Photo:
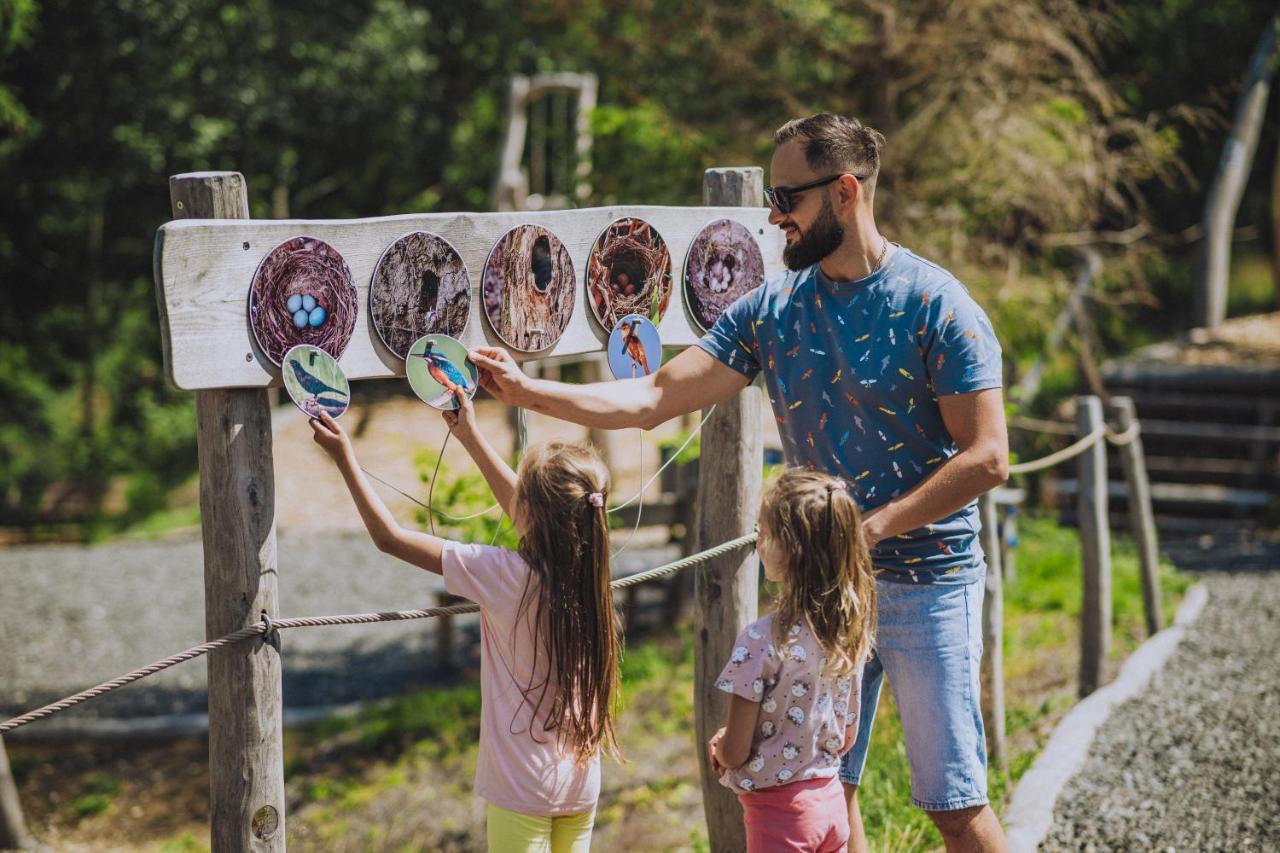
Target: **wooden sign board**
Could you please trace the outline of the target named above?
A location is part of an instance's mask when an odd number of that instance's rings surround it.
[[[317,237],[337,249],[349,265],[358,291],[359,312],[354,334],[338,362],[349,379],[404,376],[404,364],[382,344],[369,318],[368,297],[373,271],[384,250],[398,238],[412,231],[427,231],[443,237],[456,248],[465,263],[471,285],[470,318],[461,340],[468,346],[503,346],[484,316],[481,286],[485,261],[499,237],[518,224],[539,224],[553,231],[567,247],[574,266],[577,290],[573,316],[559,341],[543,353],[511,353],[518,360],[561,357],[603,351],[610,331],[599,326],[587,305],[585,281],[589,252],[606,225],[623,216],[643,218],[661,234],[671,252],[673,284],[671,303],[660,327],[664,346],[689,346],[701,337],[685,306],[683,282],[685,256],[695,236],[709,222],[726,217],[743,223],[761,246],[767,280],[781,272],[782,232],[767,223],[767,208],[632,206],[541,212],[420,214],[349,220],[174,220],[159,228],[153,254],[166,377],[181,390],[280,385],[280,371],[258,349],[248,322],[247,303],[250,284],[260,261],[275,245],[298,235]]]

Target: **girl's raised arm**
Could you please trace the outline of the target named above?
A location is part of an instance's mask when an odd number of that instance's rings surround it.
[[[374,543],[379,550],[433,573],[442,574],[442,556],[445,540],[428,534],[403,528],[395,520],[380,497],[374,492],[361,470],[348,435],[328,413],[322,413],[319,419],[313,418],[310,422],[316,443],[333,459],[340,471],[362,519]]]
[[[476,422],[473,403],[462,390],[455,391],[460,407],[455,411],[446,411],[442,413],[451,432],[468,452],[484,477],[504,513],[511,519],[518,535],[524,536],[526,532],[514,507],[517,483],[516,473],[498,453],[479,429]]]

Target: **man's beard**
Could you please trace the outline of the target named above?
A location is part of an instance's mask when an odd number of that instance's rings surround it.
[[[785,246],[783,252],[783,260],[786,267],[794,272],[809,267],[825,258],[837,249],[842,244],[845,234],[844,228],[836,216],[829,197],[824,194],[822,209],[810,228],[794,242]]]

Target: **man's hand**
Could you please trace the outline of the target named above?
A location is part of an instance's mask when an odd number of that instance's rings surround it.
[[[477,348],[469,351],[468,357],[479,369],[480,385],[502,402],[511,406],[521,405],[521,395],[529,380],[519,366],[505,349],[497,348]]]
[[[885,534],[876,520],[877,516],[881,515],[884,505],[862,513],[862,530],[868,549],[873,549],[879,541],[885,538]]]

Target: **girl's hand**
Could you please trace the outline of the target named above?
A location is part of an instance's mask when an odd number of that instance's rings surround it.
[[[326,412],[321,412],[318,418],[312,418],[309,423],[313,430],[313,437],[315,441],[335,462],[340,463],[349,457],[353,457],[354,453],[347,432]]]
[[[722,765],[717,756],[717,749],[726,732],[726,727],[721,727],[709,740],[707,744],[708,756],[709,764],[712,770],[717,776],[722,775],[727,769]]]
[[[466,443],[478,437],[480,433],[476,420],[473,402],[461,388],[455,388],[454,392],[460,406],[455,410],[448,410],[442,411],[442,416],[453,435],[458,438],[461,442]]]

